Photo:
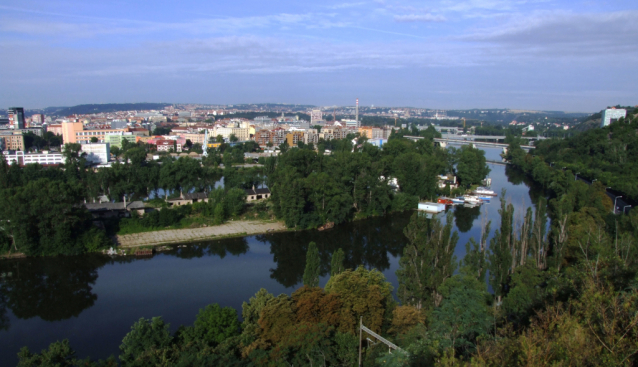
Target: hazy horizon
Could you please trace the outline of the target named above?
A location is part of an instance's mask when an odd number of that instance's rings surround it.
[[[28,109],[98,103],[128,103],[166,101],[170,103],[241,104],[274,99],[277,103],[350,106],[359,97],[361,105],[447,109],[507,109],[594,112],[611,105],[638,105],[638,23],[638,5],[635,1],[617,0],[608,2],[553,0],[506,1],[502,0],[432,1],[423,2],[387,0],[318,3],[241,1],[232,3],[212,3],[197,1],[143,3],[136,1],[120,1],[111,4],[76,1],[8,0],[0,4],[0,81],[0,108],[17,105]]]

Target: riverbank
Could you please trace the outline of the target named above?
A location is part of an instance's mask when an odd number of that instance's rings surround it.
[[[130,248],[146,246],[152,246],[190,242],[238,236],[245,236],[272,232],[285,231],[286,228],[282,221],[265,221],[241,220],[239,221],[231,221],[224,224],[213,226],[188,229],[181,229],[167,230],[121,235],[116,235],[116,241],[120,248]]]

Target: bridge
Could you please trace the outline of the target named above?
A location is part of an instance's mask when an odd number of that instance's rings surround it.
[[[462,134],[464,135],[445,133],[441,133],[442,138],[453,139],[481,140],[493,140],[496,142],[505,140],[506,136],[492,135],[482,135]],[[544,140],[548,138],[544,137],[528,137],[522,136],[521,139],[534,140]]]
[[[507,148],[509,144],[490,142],[474,141],[467,138],[461,138],[458,137],[454,138],[434,138],[434,141],[439,143],[443,148],[449,144],[469,145],[486,147]],[[424,139],[423,137],[413,136],[403,136],[406,138],[415,141],[422,139]],[[535,147],[530,145],[520,145],[526,152]]]

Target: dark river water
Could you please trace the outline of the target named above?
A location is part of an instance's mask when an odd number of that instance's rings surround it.
[[[162,316],[174,332],[180,324],[192,324],[199,309],[211,303],[234,307],[241,315],[241,304],[263,287],[273,294],[291,293],[302,285],[306,249],[310,241],[317,242],[322,258],[322,287],[327,282],[331,255],[338,248],[345,250],[347,267],[363,266],[381,270],[396,289],[398,285],[395,273],[406,240],[402,231],[414,212],[406,212],[341,225],[324,232],[314,230],[253,236],[192,244],[155,255],[151,258],[111,257],[101,255],[11,260],[0,261],[0,365],[16,366],[18,349],[26,345],[33,351],[40,351],[56,340],[68,339],[79,357],[105,358],[112,354],[117,356],[121,340],[139,318]],[[500,194],[504,187],[519,215],[542,194],[520,172],[502,165],[490,164],[493,190]],[[492,221],[492,231],[499,226],[498,198],[478,208],[453,207],[455,226],[461,236],[456,251],[458,261],[464,256],[466,243],[470,237],[480,238],[482,216]],[[499,149],[485,148],[487,159],[500,161]],[[445,212],[440,217],[445,221]]]

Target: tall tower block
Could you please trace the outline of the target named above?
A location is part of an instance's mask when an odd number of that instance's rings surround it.
[[[10,107],[8,110],[9,124],[9,128],[12,129],[23,129],[24,127],[25,122],[24,115],[24,109],[21,107]]]
[[[359,100],[358,97],[356,100],[356,104],[355,119],[357,123],[357,127],[359,127],[359,117],[358,119],[359,111],[358,112],[359,104]]]

